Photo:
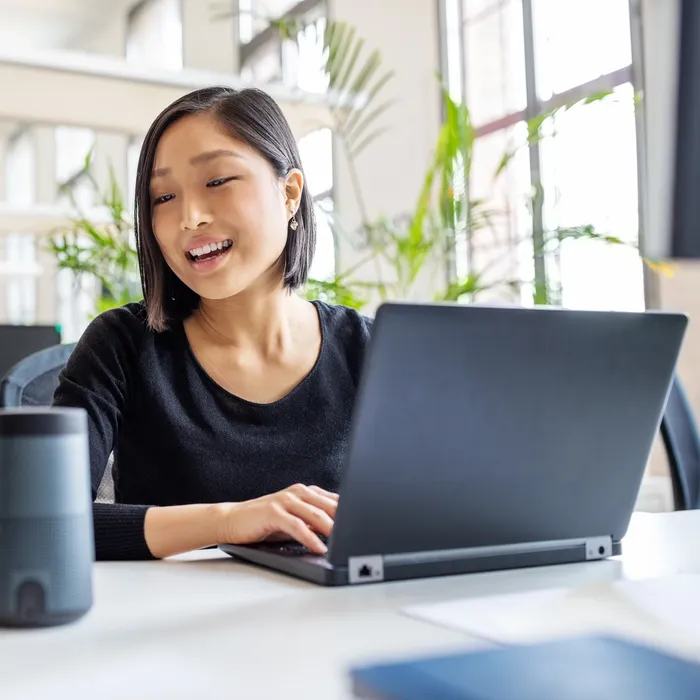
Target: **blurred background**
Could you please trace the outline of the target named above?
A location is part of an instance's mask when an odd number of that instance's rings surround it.
[[[304,294],[358,307],[370,315],[383,298],[560,305],[581,309],[639,310],[664,307],[692,314],[679,372],[692,406],[700,408],[700,370],[692,363],[700,341],[693,317],[700,277],[695,262],[667,262],[645,254],[644,236],[668,230],[672,192],[680,0],[151,0],[0,0],[0,323],[7,329],[50,328],[65,343],[77,340],[91,318],[104,309],[141,298],[131,227],[131,211],[139,150],[144,133],[161,109],[187,91],[213,84],[262,87],[280,103],[299,142],[306,176],[317,206],[319,237],[312,277]],[[656,445],[637,507],[649,510],[672,510],[672,492],[663,450]]]

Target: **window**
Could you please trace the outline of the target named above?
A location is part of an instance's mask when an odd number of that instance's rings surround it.
[[[183,66],[183,32],[180,0],[144,0],[131,11],[128,18],[126,54],[127,60],[146,66],[161,68],[168,70],[180,70]]]
[[[324,0],[297,2],[290,0],[271,0],[264,3],[259,0],[239,0],[239,32],[241,76],[247,80],[262,83],[280,81],[308,92],[321,93],[327,89],[328,82],[324,67],[323,56],[326,8]],[[283,40],[279,27],[272,24],[271,20],[281,18],[289,21],[289,27],[296,26],[300,28],[292,38]]]
[[[522,291],[524,299],[532,298],[531,287],[528,283],[533,277],[532,263],[533,251],[531,240],[532,223],[528,204],[530,192],[530,163],[527,149],[519,149],[500,176],[494,177],[504,153],[512,149],[514,144],[524,143],[527,132],[525,122],[519,122],[513,126],[485,135],[475,141],[470,186],[470,201],[477,203],[470,214],[473,222],[470,235],[470,244],[457,259],[457,270],[461,277],[471,270],[483,275],[481,283],[487,290],[478,296],[479,301],[489,300],[518,301]],[[517,284],[521,281],[525,283],[522,287]]]
[[[538,95],[542,101],[599,77],[630,65],[631,61],[631,32],[628,0],[532,0]]]
[[[5,278],[6,303],[4,311],[8,322],[14,324],[33,324],[36,319],[36,248],[34,236],[26,233],[10,233],[0,238],[3,244],[0,266],[0,279]],[[9,205],[20,208],[31,207],[36,202],[36,145],[31,133],[25,130],[9,144],[5,160],[6,176],[6,198]]]
[[[525,108],[526,102],[523,32],[523,14],[520,0],[514,0],[494,2],[464,0],[463,27],[466,97],[475,125],[484,124]]]
[[[464,59],[463,55],[464,49],[462,38],[462,0],[444,0],[444,12],[441,30],[444,35],[442,41],[443,66],[442,77],[446,82],[446,86],[451,97],[456,101],[462,101],[464,97],[463,93],[464,85]]]
[[[298,0],[238,0],[238,24],[239,42],[248,43],[256,36],[270,26],[270,21],[282,17],[297,4]]]
[[[317,279],[331,279],[335,273],[335,241],[332,229],[333,203],[332,199],[333,175],[332,133],[330,129],[324,128],[310,133],[299,140],[299,150],[309,190],[314,199],[317,223],[317,245],[310,276]]]
[[[238,25],[239,43],[249,43],[253,37],[254,31],[253,0],[238,0]]]
[[[143,143],[143,139],[134,137],[130,141],[127,148],[127,189],[125,196],[127,207],[132,212],[134,207],[136,182],[138,166],[141,148]]]
[[[492,212],[492,219],[460,244],[457,253],[457,273],[481,272],[486,265],[492,278],[507,281],[513,272],[522,280],[543,281],[543,262],[549,282],[560,288],[552,301],[580,308],[637,309],[644,306],[642,264],[635,248],[638,238],[637,205],[636,136],[631,78],[631,36],[628,0],[445,0],[443,25],[446,78],[453,97],[464,93],[477,134],[473,155],[470,199]],[[532,230],[548,238],[559,228],[587,226],[625,241],[624,246],[589,240],[565,240],[552,254],[533,250]],[[543,125],[544,140],[527,148],[526,120],[587,96],[614,89],[614,94],[600,101],[559,112]],[[492,176],[498,161],[515,143],[523,146],[497,181]],[[455,46],[454,18],[462,23],[461,46]],[[506,245],[514,250],[508,265],[499,262]],[[528,300],[528,285],[523,285],[522,300]],[[463,90],[456,76],[462,73],[463,56]]]
[[[95,133],[90,129],[67,126],[60,126],[55,128],[55,178],[58,186],[68,185],[70,192],[58,193],[58,203],[70,208],[75,204],[82,213],[97,205],[95,188],[90,180],[84,173],[86,159],[90,156],[95,145]],[[94,298],[94,290],[87,277],[76,278],[70,270],[59,270],[57,277],[57,310],[59,323],[62,327],[62,336],[65,341],[71,341],[77,339],[85,327]]]
[[[594,104],[576,107],[558,116],[552,126],[555,135],[547,138],[541,143],[545,227],[550,229],[591,224],[599,232],[620,238],[626,244],[617,246],[597,241],[568,240],[562,244],[559,257],[563,305],[574,308],[642,310],[644,306],[642,263],[636,250],[638,226],[637,181],[637,161],[633,91],[631,85],[626,84],[616,89],[614,95]]]
[[[36,200],[36,144],[30,131],[23,131],[9,143],[5,160],[5,197],[9,205],[19,207],[28,207],[34,204]]]
[[[95,134],[92,130],[84,128],[67,126],[60,126],[55,128],[55,177],[58,188],[66,187],[70,190],[70,194],[78,207],[82,210],[89,209],[95,205],[95,192],[89,180],[83,173],[87,159],[93,150],[95,142]],[[69,205],[71,198],[67,192],[58,192],[58,204]]]
[[[324,68],[324,35],[326,24],[326,18],[321,18],[307,26],[296,36],[296,43],[288,41],[284,42],[282,48],[282,62],[285,82],[307,92],[322,93],[328,89],[328,76]]]

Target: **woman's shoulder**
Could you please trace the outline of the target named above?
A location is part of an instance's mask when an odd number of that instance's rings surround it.
[[[130,303],[104,311],[94,318],[90,325],[102,329],[106,328],[127,329],[132,332],[137,331],[148,332],[147,317],[145,303],[142,301]]]
[[[354,340],[362,342],[366,342],[371,332],[373,321],[370,317],[363,314],[358,309],[342,305],[332,304],[323,301],[317,300],[313,302],[317,309],[327,332],[334,337],[352,342]]]
[[[116,346],[121,345],[136,346],[141,344],[145,337],[152,334],[148,327],[145,306],[143,302],[135,302],[104,311],[95,317],[88,325],[79,340],[78,345],[85,349],[96,349],[101,346]]]
[[[334,374],[341,365],[346,368],[354,379],[355,385],[359,382],[359,378],[369,341],[372,325],[372,319],[364,315],[357,309],[341,305],[330,304],[322,301],[314,301],[321,321],[326,352],[326,357],[331,358],[338,364],[334,365]]]
[[[127,363],[137,357],[146,338],[153,334],[148,327],[145,307],[142,301],[103,311],[91,321],[78,340],[71,356],[72,362],[82,364],[86,361],[93,361],[122,364]]]

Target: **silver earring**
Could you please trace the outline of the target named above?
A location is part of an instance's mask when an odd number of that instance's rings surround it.
[[[294,214],[292,217],[289,223],[290,228],[294,231],[296,231],[298,227],[298,223]]]

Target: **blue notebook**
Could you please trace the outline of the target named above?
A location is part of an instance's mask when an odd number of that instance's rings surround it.
[[[700,666],[655,650],[610,637],[582,637],[525,646],[514,646],[407,662],[351,669],[355,697],[371,700],[700,700]]]

